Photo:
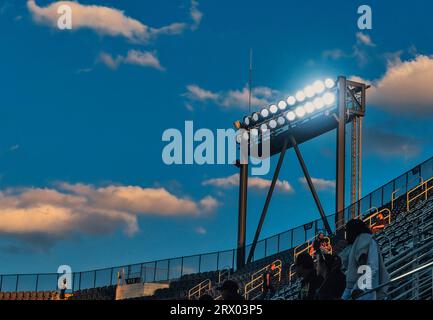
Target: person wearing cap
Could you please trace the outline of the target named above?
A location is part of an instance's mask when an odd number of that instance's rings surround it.
[[[221,286],[216,289],[221,292],[222,298],[222,300],[244,300],[244,297],[242,296],[238,293],[239,289],[239,288],[238,284],[234,281],[230,280],[226,280]]]
[[[316,292],[322,283],[323,282],[323,278],[317,274],[314,265],[313,258],[307,252],[303,252],[297,256],[295,263],[295,270],[296,274],[301,280],[301,289],[298,296],[298,300],[314,300]]]

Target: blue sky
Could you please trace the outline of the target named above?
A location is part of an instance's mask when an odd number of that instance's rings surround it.
[[[230,177],[238,171],[231,165],[197,165],[167,166],[161,161],[162,133],[169,128],[183,129],[185,120],[193,120],[195,128],[230,128],[233,121],[247,113],[243,91],[248,80],[249,49],[254,50],[254,110],[263,107],[262,103],[283,98],[317,79],[342,75],[359,77],[374,84],[369,93],[365,126],[363,181],[364,195],[431,156],[433,103],[431,84],[433,80],[433,24],[428,13],[433,11],[433,4],[427,1],[395,1],[392,6],[377,2],[371,3],[374,29],[360,31],[357,26],[359,1],[266,1],[211,1],[207,0],[113,1],[82,0],[73,4],[73,29],[60,31],[56,27],[58,16],[54,10],[58,4],[52,1],[0,0],[0,253],[0,273],[33,272],[55,272],[60,264],[70,264],[73,270],[83,270],[232,248],[236,245],[237,215],[237,188],[230,186]],[[280,176],[291,188],[280,187],[272,201],[262,233],[265,237],[318,218],[311,196],[299,179],[302,175],[294,154],[290,149]],[[335,131],[301,146],[313,177],[319,179],[320,195],[327,214],[334,214],[333,194]],[[248,242],[252,239],[266,192],[261,180],[250,191],[248,210]],[[109,13],[102,18],[95,19],[101,11]],[[220,186],[207,181],[220,178]]]

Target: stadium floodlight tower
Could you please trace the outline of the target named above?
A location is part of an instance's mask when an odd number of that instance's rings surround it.
[[[362,119],[365,113],[366,84],[348,80],[344,76],[340,76],[336,81],[329,78],[323,81],[319,80],[283,100],[244,117],[242,121],[235,122],[236,129],[241,129],[237,137],[237,143],[247,142],[250,150],[254,147],[260,150],[265,140],[270,139],[270,157],[279,154],[279,158],[255,234],[246,263],[251,262],[273,193],[284,158],[287,149],[293,148],[295,152],[320,215],[326,232],[331,235],[332,230],[324,211],[299,147],[300,145],[332,130],[336,129],[336,207],[335,226],[337,231],[344,225],[345,191],[346,124],[352,123],[352,139],[351,150],[352,154],[351,197],[352,204],[361,198],[361,187],[360,183]],[[239,204],[238,235],[237,268],[245,266],[247,196],[248,180],[248,164],[242,164],[238,161],[237,165],[240,169]],[[352,212],[352,216],[357,216],[356,212]]]

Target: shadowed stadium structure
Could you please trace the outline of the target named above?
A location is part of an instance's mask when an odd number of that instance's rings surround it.
[[[73,300],[114,300],[129,297],[120,295],[123,288],[139,285],[142,290],[137,294],[130,295],[129,299],[196,299],[205,293],[211,293],[216,298],[220,297],[214,288],[225,279],[233,279],[240,283],[241,293],[251,300],[261,297],[263,280],[262,275],[264,271],[270,270],[276,284],[277,290],[269,299],[294,299],[298,291],[298,284],[292,268],[295,255],[311,247],[311,241],[319,231],[323,229],[323,223],[320,219],[262,240],[258,242],[253,261],[238,270],[236,266],[236,249],[193,256],[176,258],[83,272],[72,273],[72,289],[66,291],[66,298]],[[352,211],[360,208],[360,215],[372,228],[377,222],[377,216],[383,212],[389,224],[375,236],[381,248],[387,268],[391,275],[391,280],[388,299],[432,299],[433,237],[433,157],[432,157],[367,195],[341,212],[347,218],[352,217]],[[52,300],[59,299],[59,291],[57,287],[58,274],[39,274],[27,275],[0,275],[0,300]],[[334,252],[338,252],[346,245],[337,235],[334,227],[330,236]],[[153,287],[147,296],[145,287]],[[331,219],[338,215],[332,215],[327,218]],[[250,246],[245,250],[249,252]]]
[[[284,100],[264,108],[235,122],[238,133],[236,139],[240,146],[240,158],[236,165],[240,169],[238,233],[237,245],[235,249],[95,270],[63,274],[25,274],[0,276],[0,300],[49,300],[68,299],[73,300],[156,299],[198,299],[205,294],[212,295],[214,299],[222,299],[216,288],[226,280],[235,280],[240,286],[240,292],[247,300],[263,299],[286,300],[296,298],[300,286],[293,267],[296,257],[303,252],[311,253],[314,240],[319,233],[323,233],[332,253],[340,253],[348,245],[343,236],[345,224],[352,219],[362,219],[372,230],[382,252],[386,267],[391,276],[390,282],[385,284],[388,288],[387,299],[432,299],[433,241],[433,158],[429,159],[365,196],[361,199],[362,121],[365,114],[367,85],[348,80],[341,75],[336,81],[329,79],[318,81]],[[284,158],[286,150],[294,149],[320,216],[318,220],[259,241],[260,234]],[[334,215],[325,215],[323,208],[298,145],[336,128],[336,210]],[[278,154],[279,158],[254,237],[251,245],[246,245],[247,192],[248,186],[248,162],[242,161],[258,155],[251,154],[252,149],[262,147],[269,142],[271,157]],[[349,123],[352,127],[351,134],[350,160],[351,164],[350,206],[345,207],[346,172],[345,168],[346,150],[346,127]],[[276,290],[265,295],[263,291],[264,273],[269,274]],[[62,279],[69,279],[67,288],[59,290]]]

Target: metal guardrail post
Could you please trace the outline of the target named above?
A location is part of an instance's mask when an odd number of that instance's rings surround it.
[[[19,278],[20,275],[17,274],[16,277],[16,281],[15,292],[18,292],[18,288]]]
[[[277,239],[277,253],[280,253],[280,235],[282,234],[278,234]]]
[[[80,272],[79,275],[79,286],[78,290],[81,290],[81,286],[82,272]]]
[[[154,277],[153,281],[155,282],[156,280],[157,266],[157,262],[155,260],[154,267]]]
[[[170,278],[170,260],[172,259],[168,259],[167,266],[167,282]],[[141,279],[141,274],[140,277]]]

